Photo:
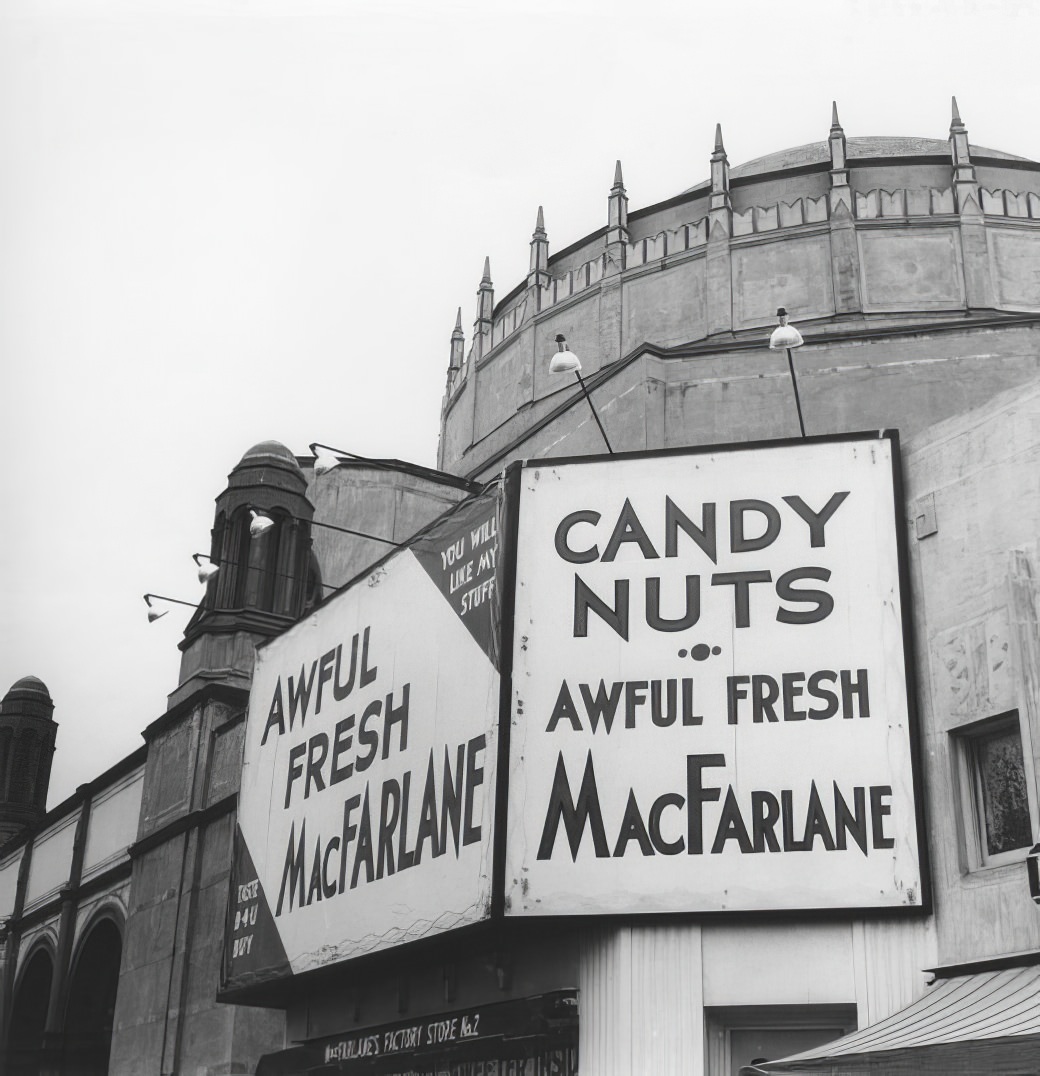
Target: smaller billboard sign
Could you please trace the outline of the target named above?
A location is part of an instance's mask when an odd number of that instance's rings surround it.
[[[513,655],[505,909],[512,916],[657,912],[920,908],[924,899],[906,659],[894,437],[864,435],[617,459],[531,462],[521,472]]]
[[[499,496],[492,493],[464,503],[283,634],[259,648],[250,695],[224,957],[224,990],[277,979],[477,922],[490,913],[498,741],[500,617],[498,567]]]

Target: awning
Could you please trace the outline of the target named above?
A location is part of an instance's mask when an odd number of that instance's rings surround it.
[[[825,1045],[762,1066],[770,1072],[801,1073],[825,1073],[834,1070],[843,1073],[972,1073],[1031,1072],[1040,1070],[1040,965],[966,974],[938,980],[921,999],[884,1020]]]

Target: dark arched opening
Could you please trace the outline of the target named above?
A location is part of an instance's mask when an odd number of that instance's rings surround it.
[[[7,1073],[11,1076],[37,1076],[43,1061],[43,1044],[53,973],[53,963],[50,953],[40,948],[30,959],[16,989],[12,1010],[9,1036]]]
[[[80,949],[70,980],[64,1032],[63,1076],[104,1076],[108,1070],[122,946],[120,931],[113,921],[103,918],[90,931]]]

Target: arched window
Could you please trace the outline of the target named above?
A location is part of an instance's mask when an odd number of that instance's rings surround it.
[[[89,931],[81,945],[73,964],[65,1016],[62,1076],[104,1076],[108,1071],[122,948],[122,938],[118,927],[110,918],[101,918]]]
[[[42,1059],[41,1055],[53,974],[53,962],[50,952],[40,947],[30,958],[15,990],[14,1002],[12,1007],[6,1071],[9,1076],[38,1076]]]

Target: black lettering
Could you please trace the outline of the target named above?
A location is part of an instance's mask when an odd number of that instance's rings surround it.
[[[809,709],[808,714],[810,719],[821,720],[828,719],[836,714],[838,710],[838,698],[835,692],[829,690],[823,686],[824,681],[836,682],[838,678],[836,672],[828,670],[814,672],[809,678],[808,685],[808,693],[811,697],[822,701],[826,704],[823,709]]]
[[[872,842],[874,848],[894,848],[894,839],[884,836],[884,817],[891,814],[891,805],[883,801],[885,797],[889,797],[893,794],[891,786],[871,786],[870,791]]]
[[[353,739],[351,732],[355,723],[355,715],[352,714],[338,721],[334,727],[332,761],[330,777],[330,786],[348,778],[352,775],[354,767],[352,762],[345,762],[341,767],[339,763],[340,756],[348,751],[352,745]]]
[[[575,862],[586,826],[590,827],[596,858],[606,858],[610,855],[603,823],[591,752],[589,750],[576,804],[571,796],[562,752],[559,753],[551,793],[537,855],[538,860],[551,859],[557,833],[562,821],[565,830],[573,859]]]
[[[730,839],[736,839],[741,853],[749,853],[753,851],[753,846],[742,817],[733,788],[730,786],[727,791],[714,841],[711,850],[711,854],[718,854],[724,850],[726,841]]]
[[[598,548],[595,544],[588,549],[579,551],[572,550],[567,542],[570,530],[579,523],[597,524],[601,518],[600,513],[589,510],[573,512],[563,518],[556,530],[554,540],[556,553],[561,559],[573,563],[588,563],[596,561],[599,556]]]
[[[553,732],[561,720],[567,719],[574,730],[580,732],[582,728],[578,714],[566,681],[563,682],[546,729],[547,732]]]
[[[730,516],[731,550],[736,553],[760,550],[766,548],[773,543],[779,534],[781,525],[779,513],[776,508],[767,502],[756,499],[740,499],[730,502]],[[747,538],[745,530],[744,514],[754,511],[764,516],[766,523],[764,532],[758,538]]]
[[[284,734],[285,730],[283,709],[281,677],[277,681],[267,721],[261,741],[261,747],[265,745],[271,728],[277,728],[279,736]]]
[[[305,833],[306,819],[301,824],[301,829],[299,845],[295,845],[295,822],[291,823],[290,835],[285,858],[275,916],[281,916],[284,898],[288,889],[289,902],[288,911],[292,911],[294,900],[300,906],[304,906],[305,842]]]
[[[651,808],[648,819],[650,838],[654,847],[660,854],[667,855],[680,854],[684,849],[684,842],[681,836],[673,842],[666,841],[661,832],[661,815],[666,807],[673,806],[681,809],[685,802],[683,797],[676,793],[666,793],[656,799]]]
[[[647,577],[645,584],[646,608],[646,623],[651,629],[667,632],[681,631],[693,626],[700,620],[700,575],[686,575],[685,580],[685,610],[682,616],[677,619],[662,618],[660,610],[661,586],[661,577]]]
[[[382,709],[382,700],[373,700],[365,709],[359,726],[358,741],[369,749],[365,755],[358,755],[355,761],[355,768],[359,773],[368,769],[374,761],[378,746],[379,736],[378,732],[367,728],[369,720],[378,716]]]
[[[721,754],[710,754],[702,755],[694,754],[687,756],[687,793],[688,815],[687,853],[691,855],[703,853],[703,827],[702,808],[704,803],[718,801],[721,794],[720,788],[704,788],[702,770],[708,767],[725,767],[725,756]]]
[[[638,807],[634,792],[630,789],[629,795],[621,825],[617,842],[613,852],[614,857],[619,858],[625,855],[628,843],[632,840],[636,840],[643,856],[649,856],[655,853]]]
[[[776,617],[777,622],[791,624],[810,624],[824,620],[833,611],[834,601],[831,595],[824,591],[812,589],[795,589],[793,584],[803,579],[816,579],[826,582],[831,576],[830,570],[820,567],[809,566],[790,570],[779,577],[776,583],[776,595],[783,601],[799,603],[815,603],[815,608],[799,611],[794,611],[782,607],[777,610]]]
[[[629,605],[629,580],[625,579],[614,580],[614,607],[610,606],[593,592],[576,573],[575,578],[573,633],[575,638],[583,638],[588,636],[588,623],[590,610],[595,613],[624,640],[628,641]]]
[[[866,669],[859,669],[854,681],[849,670],[841,670],[841,686],[843,713],[843,719],[849,719],[853,717],[853,697],[857,698],[860,718],[869,718],[868,674]]]
[[[621,696],[623,684],[619,682],[613,683],[608,693],[605,682],[601,680],[595,698],[592,697],[589,685],[583,684],[579,685],[580,691],[588,716],[591,729],[595,734],[601,721],[606,732],[609,734],[611,730]]]
[[[477,765],[478,754],[486,748],[486,738],[483,734],[470,740],[467,745],[463,841],[463,846],[480,841],[481,835],[481,826],[474,823],[473,815],[475,790],[483,781],[484,770],[482,766]]]
[[[646,559],[658,559],[658,554],[641,524],[630,500],[626,499],[602,557],[602,562],[613,562],[621,545],[625,543],[634,542],[639,546],[642,556]]]
[[[749,584],[771,582],[772,578],[771,573],[767,570],[718,573],[712,574],[711,581],[712,586],[730,585],[734,587],[734,602],[735,624],[736,628],[746,628],[750,626]]]
[[[717,563],[716,532],[716,505],[712,502],[702,503],[702,525],[698,528],[666,495],[665,502],[665,557],[676,557],[678,543],[677,536],[680,529],[689,536],[713,563]]]
[[[784,496],[783,500],[808,524],[810,532],[810,546],[815,547],[825,546],[824,528],[826,524],[844,500],[849,495],[848,491],[834,493],[819,513],[814,512],[809,508],[801,497],[797,495]]]
[[[868,854],[866,823],[865,789],[861,786],[855,786],[853,790],[854,809],[850,811],[847,803],[839,789],[837,782],[833,782],[834,795],[836,847],[840,850],[845,850],[847,846],[846,834],[850,834],[864,855]]]

